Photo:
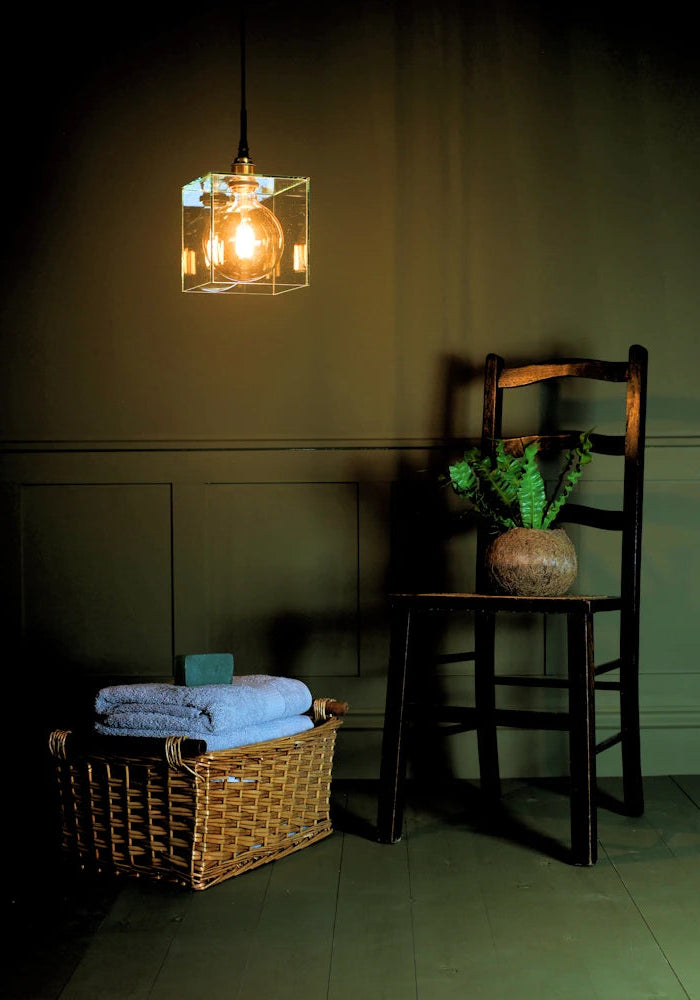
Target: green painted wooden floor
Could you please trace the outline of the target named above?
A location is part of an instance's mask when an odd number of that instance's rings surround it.
[[[412,789],[404,839],[393,847],[374,842],[375,790],[371,784],[343,783],[333,791],[335,834],[305,850],[199,893],[140,881],[65,881],[58,874],[11,904],[4,998],[13,1000],[421,1000],[700,1000],[700,776],[647,778],[645,817],[633,820],[607,810],[600,810],[600,862],[592,869],[573,868],[560,858],[568,836],[567,800],[553,783],[506,782],[504,822],[489,830],[479,824],[473,789],[464,784],[422,793]],[[601,789],[615,794],[619,783],[606,779]]]

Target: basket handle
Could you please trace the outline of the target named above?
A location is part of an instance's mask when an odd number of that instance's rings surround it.
[[[50,733],[49,738],[49,750],[52,756],[61,759],[67,759],[66,743],[68,738],[71,734],[71,730],[62,730],[58,729]]]
[[[348,703],[325,698],[319,698],[313,700],[312,708],[314,723],[324,722],[332,717],[345,715],[349,708]]]

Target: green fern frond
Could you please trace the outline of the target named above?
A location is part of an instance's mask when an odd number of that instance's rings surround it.
[[[584,466],[592,461],[590,436],[591,431],[580,434],[580,445],[571,450],[567,454],[564,466],[550,501],[545,510],[542,524],[542,528],[549,528],[555,520],[564,505],[568,500],[574,487],[581,477]]]
[[[544,481],[536,461],[536,456],[539,449],[539,441],[534,441],[525,448],[523,456],[523,473],[518,486],[517,496],[520,513],[520,519],[523,527],[537,529],[542,527],[542,517],[546,502],[546,495]]]
[[[551,499],[547,500],[545,483],[537,463],[540,442],[536,439],[526,446],[521,458],[507,454],[503,440],[495,440],[495,463],[489,454],[482,455],[476,446],[465,451],[463,459],[449,466],[449,480],[456,493],[467,498],[473,505],[478,515],[500,532],[515,527],[546,529],[552,525],[582,474],[583,467],[591,461],[590,431],[580,435],[580,444],[567,453],[563,469]]]
[[[512,511],[514,496],[512,489],[497,466],[494,470],[490,456],[482,456],[476,447],[465,452],[463,459],[449,467],[451,482],[456,492],[469,498],[480,515],[498,530],[504,530],[516,526]]]
[[[496,443],[496,459],[499,484],[505,500],[510,505],[517,504],[517,495],[518,485],[523,473],[523,460],[507,453],[505,449],[505,443],[500,439]]]
[[[476,477],[470,463],[465,456],[464,460],[449,466],[449,474],[451,483],[455,491],[459,494],[470,495],[476,487]]]

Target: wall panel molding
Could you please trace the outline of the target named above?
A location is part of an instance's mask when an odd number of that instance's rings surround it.
[[[4,515],[0,543],[7,571],[3,580],[3,620],[9,640],[47,649],[54,663],[76,670],[99,684],[115,676],[166,679],[171,658],[176,652],[217,650],[219,644],[231,645],[240,672],[281,669],[304,677],[317,695],[347,699],[352,707],[340,739],[344,773],[372,777],[377,766],[389,638],[386,599],[396,561],[395,503],[417,501],[410,530],[398,543],[409,566],[417,551],[429,556],[440,535],[431,519],[456,508],[443,486],[437,508],[429,498],[450,449],[435,439],[356,441],[87,442],[16,443],[0,447],[0,505]],[[683,612],[696,593],[695,568],[700,560],[697,512],[700,507],[700,437],[652,437],[647,446],[642,620],[642,722],[650,774],[667,767],[681,773],[694,752],[700,729],[700,674],[692,616]],[[543,743],[535,754],[525,753],[515,735],[504,738],[514,774],[521,765],[545,774],[565,766],[566,753],[558,743]],[[468,535],[451,539],[436,566],[454,586],[466,586],[474,549]],[[524,670],[542,656],[541,635],[512,626],[502,649]],[[468,684],[471,666],[447,664],[437,669],[436,678],[450,700],[458,699]],[[470,647],[469,623],[445,633],[439,653]],[[475,772],[469,740],[455,745],[455,767],[467,777]],[[586,483],[603,496],[610,472],[602,462],[591,465]],[[614,711],[601,699],[601,727],[614,726]]]

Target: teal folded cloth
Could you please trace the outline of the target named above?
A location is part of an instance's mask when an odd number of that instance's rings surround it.
[[[99,722],[95,723],[95,731],[106,736],[154,737],[181,736],[204,739],[206,746],[205,752],[219,751],[298,734],[313,728],[314,723],[309,715],[295,715],[229,730],[225,729],[202,736],[194,736],[187,724],[178,725],[176,721],[161,731],[150,727],[141,729],[130,727],[120,727]]]
[[[229,733],[272,721],[301,715],[309,710],[313,700],[309,688],[301,681],[291,678],[268,675],[235,676],[230,684],[203,685],[192,687],[155,683],[110,686],[99,690],[95,702],[95,710],[101,732],[148,736],[179,735],[201,738],[224,732]]]

